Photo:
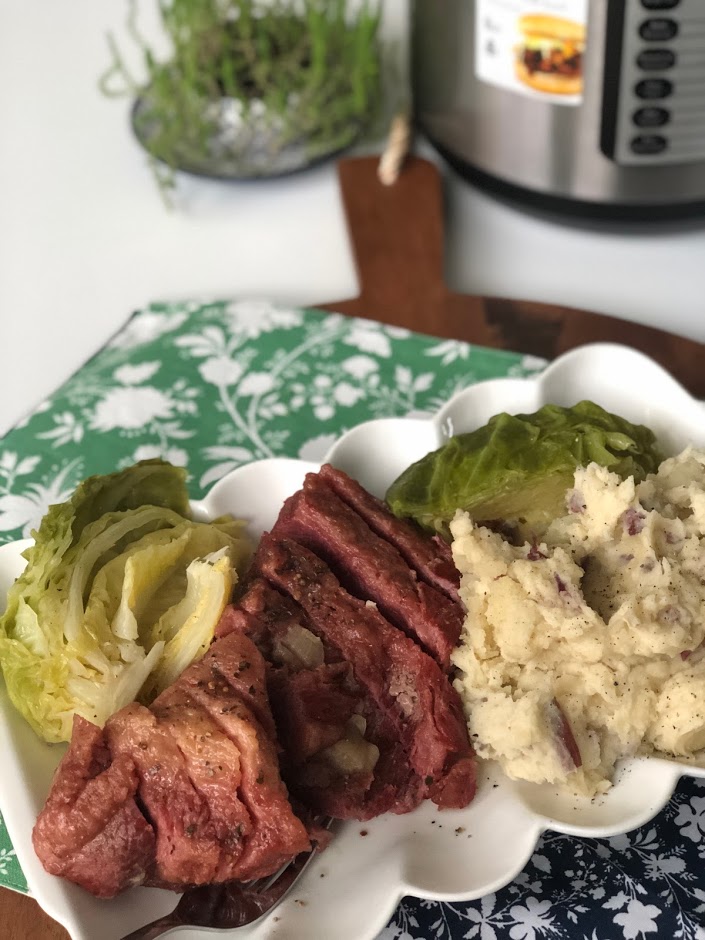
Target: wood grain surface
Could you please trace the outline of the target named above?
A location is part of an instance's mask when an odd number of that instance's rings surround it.
[[[705,369],[702,364],[703,344],[624,320],[580,310],[529,301],[478,297],[451,292],[445,285],[443,269],[443,220],[441,181],[435,165],[415,157],[409,159],[397,183],[387,188],[377,180],[377,157],[342,160],[339,165],[340,187],[361,288],[359,297],[322,305],[326,309],[377,320],[429,334],[552,358],[564,351],[587,342],[604,341],[621,343],[640,349],[662,364],[694,394],[705,399]],[[0,888],[0,936],[13,940],[68,940],[68,932],[47,916],[32,899]]]
[[[456,293],[446,287],[443,269],[443,206],[440,174],[434,164],[417,157],[409,158],[396,184],[384,187],[377,178],[377,157],[346,159],[339,162],[340,187],[360,284],[360,296],[321,305],[326,309],[412,328],[424,333],[532,354],[550,359],[567,350],[590,342],[618,342],[645,352],[675,375],[693,394],[705,399],[704,345],[668,332],[625,320],[573,308],[523,300],[481,297]],[[483,238],[482,230],[475,233],[478,242]]]

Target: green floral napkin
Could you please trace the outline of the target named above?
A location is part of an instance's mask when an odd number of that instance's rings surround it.
[[[541,359],[423,336],[383,324],[315,311],[278,307],[263,301],[154,304],[134,314],[122,330],[61,388],[0,441],[0,543],[29,536],[50,504],[63,501],[84,476],[112,471],[142,459],[159,456],[189,469],[191,497],[199,498],[224,474],[245,462],[278,455],[317,461],[343,431],[369,418],[435,412],[456,390],[486,378],[532,375],[546,365]],[[26,892],[28,887],[0,818],[0,884]]]

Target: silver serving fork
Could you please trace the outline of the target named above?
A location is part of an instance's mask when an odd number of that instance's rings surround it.
[[[318,853],[317,844],[311,851],[300,854],[271,876],[248,883],[229,883],[191,888],[184,892],[173,911],[152,922],[147,924],[124,936],[120,940],[154,940],[179,926],[202,927],[229,930],[250,925],[270,914],[289,892]],[[326,829],[332,824],[332,819],[324,818],[319,824]]]

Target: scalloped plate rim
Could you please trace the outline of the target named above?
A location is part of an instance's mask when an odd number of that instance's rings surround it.
[[[661,781],[660,794],[664,799],[624,826],[617,823],[601,827],[570,824],[529,807],[517,793],[517,786],[504,777],[496,790],[480,784],[478,799],[465,810],[451,813],[452,817],[476,815],[480,799],[492,807],[499,802],[502,820],[515,811],[524,826],[518,830],[525,845],[495,878],[450,893],[416,884],[400,874],[404,862],[411,863],[417,830],[432,816],[440,820],[450,818],[426,804],[413,813],[402,817],[385,817],[364,824],[373,844],[376,838],[385,847],[384,830],[392,831],[391,845],[396,845],[396,866],[390,861],[378,877],[386,886],[386,893],[373,908],[357,904],[359,919],[353,933],[344,936],[360,940],[375,937],[405,894],[442,900],[471,900],[509,884],[527,863],[542,832],[551,830],[584,836],[605,837],[642,825],[662,810],[682,775],[705,777],[705,769],[659,759],[625,762],[626,771],[646,765]],[[621,362],[625,368],[636,369],[642,380],[646,375],[673,398],[703,435],[705,424],[702,406],[666,371],[646,355],[616,344],[592,344],[571,351],[553,361],[541,374],[527,378],[500,378],[481,381],[457,392],[434,414],[414,418],[418,427],[433,431],[438,446],[445,439],[444,421],[458,409],[481,407],[487,398],[508,391],[523,391],[536,402],[547,386],[563,372],[608,360]],[[248,476],[254,479],[266,472],[286,496],[297,488],[305,473],[319,465],[289,458],[272,458],[238,467],[214,484],[203,499],[191,501],[196,516],[209,517],[225,510],[224,503]],[[89,937],[67,898],[78,890],[40,872],[37,879],[28,874],[28,883],[43,907],[77,938]],[[355,837],[359,824],[344,823],[333,844],[312,867],[301,890],[312,892],[308,909],[325,908],[325,890],[312,880],[349,843],[353,850],[359,842]],[[337,459],[354,437],[354,448],[360,447],[360,439],[381,431],[386,439],[388,430],[409,428],[409,418],[382,418],[364,422],[341,435],[322,460],[345,465]],[[21,827],[12,812],[13,805],[4,776],[0,777],[0,798],[7,825],[21,864],[27,863],[26,874],[39,865]],[[294,928],[292,937],[303,938],[316,926],[288,899],[279,910]],[[17,568],[19,553],[32,541],[24,540],[0,546],[0,587],[7,583],[7,567]],[[259,927],[242,929],[233,935],[264,939],[278,933],[266,919]],[[268,515],[272,522],[279,508],[260,496],[254,501],[259,527]],[[10,736],[8,712],[4,706],[0,715],[0,739],[6,744]],[[60,889],[46,892],[41,882],[47,879]],[[9,769],[14,769],[19,754],[11,752]],[[356,852],[348,853],[339,863],[349,865]],[[438,825],[430,847],[439,845]],[[395,833],[401,826],[403,839],[397,845]],[[357,853],[363,860],[372,851],[359,849]],[[119,928],[121,932],[136,925],[130,922]],[[238,514],[238,506],[228,504],[228,509]],[[614,794],[623,785],[621,781],[610,791]],[[145,895],[163,893],[139,889]],[[380,477],[371,489],[379,491]],[[624,383],[617,382],[614,388],[623,388]],[[526,410],[520,403],[514,410]],[[478,849],[476,842],[469,859]],[[176,902],[171,897],[167,909]],[[489,765],[479,764],[483,772]],[[448,847],[454,844],[448,835]],[[599,393],[585,396],[599,398]]]

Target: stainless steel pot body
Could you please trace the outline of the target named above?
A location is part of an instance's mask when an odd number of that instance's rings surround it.
[[[629,140],[633,90],[639,79],[635,64],[642,48],[661,48],[664,44],[645,44],[637,31],[647,12],[638,0],[590,0],[584,61],[584,85],[581,104],[569,107],[552,101],[520,94],[478,79],[476,64],[476,0],[414,0],[412,22],[412,79],[416,121],[432,142],[460,168],[533,194],[600,207],[692,207],[698,210],[705,204],[705,4],[700,0],[680,0],[681,10],[696,18],[702,16],[702,32],[682,32],[680,44],[687,43],[689,70],[688,95],[679,93],[686,81],[677,82],[664,105],[669,112],[669,132],[681,156],[674,160],[674,152],[651,159],[624,151]],[[609,3],[632,4],[622,25],[623,35],[611,37]],[[622,142],[613,155],[605,152],[604,143],[615,125]],[[662,79],[664,73],[650,71],[642,77]],[[619,96],[620,115],[614,115],[614,99]],[[619,57],[618,69],[608,57]]]

